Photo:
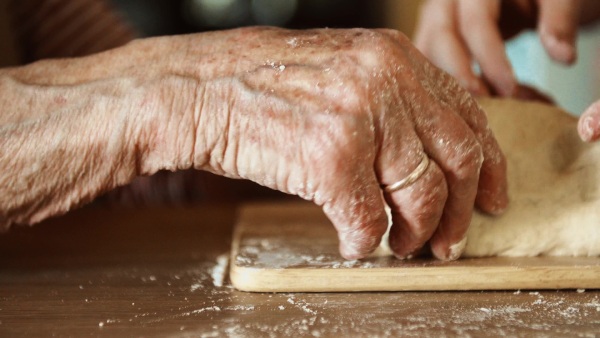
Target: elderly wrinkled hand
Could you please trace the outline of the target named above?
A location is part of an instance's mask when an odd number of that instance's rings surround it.
[[[376,248],[387,227],[385,201],[392,210],[391,248],[399,258],[407,258],[428,242],[438,259],[458,259],[475,204],[488,213],[499,214],[507,205],[505,160],[478,105],[451,77],[435,68],[399,33],[392,31],[354,30],[330,30],[292,31],[270,28],[250,28],[238,30],[142,40],[111,51],[80,59],[45,61],[22,67],[3,70],[0,75],[0,100],[6,111],[0,118],[0,221],[5,227],[13,223],[33,223],[68,210],[141,175],[151,175],[159,170],[199,169],[234,178],[243,178],[320,204],[339,233],[341,254],[348,259],[362,258]],[[408,178],[404,184],[394,184]]]

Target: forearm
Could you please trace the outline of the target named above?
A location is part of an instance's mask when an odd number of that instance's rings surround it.
[[[202,145],[195,144],[198,114],[190,114],[194,109],[189,105],[199,104],[196,92],[201,92],[202,81],[171,74],[162,63],[143,63],[138,49],[145,44],[138,44],[87,58],[39,62],[28,66],[0,71],[0,204],[0,229],[15,223],[31,224],[51,216],[63,213],[94,198],[99,195],[118,186],[125,185],[138,175],[150,175],[161,169],[177,170],[194,166],[202,167],[201,163],[193,163],[192,151],[202,152]]]
[[[0,129],[0,212],[0,226],[5,227],[13,223],[34,223],[52,215],[63,213],[75,206],[89,201],[102,192],[127,183],[143,171],[139,166],[140,133],[139,126],[143,121],[130,118],[131,107],[124,103],[120,92],[131,84],[118,84],[120,88],[112,93],[89,95],[79,99],[56,96],[67,101],[61,104],[52,101],[53,88],[17,84],[11,85],[13,98],[11,106],[26,110],[30,105],[18,96],[19,92],[39,95],[39,100],[31,105],[36,109],[34,116],[28,116],[22,111],[17,110],[19,119],[11,123],[3,123]],[[40,109],[48,99],[48,110]]]

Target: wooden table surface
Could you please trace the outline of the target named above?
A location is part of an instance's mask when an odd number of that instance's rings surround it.
[[[336,336],[485,336],[497,335],[520,336],[570,336],[589,337],[600,336],[600,292],[596,290],[469,292],[312,293],[278,294],[244,293],[232,289],[225,274],[235,214],[235,206],[216,205],[191,208],[161,208],[129,210],[111,210],[89,207],[33,227],[18,227],[0,236],[0,337],[32,335],[39,336],[190,336],[194,337],[311,336],[319,337]]]

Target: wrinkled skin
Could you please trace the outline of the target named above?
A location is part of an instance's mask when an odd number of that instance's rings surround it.
[[[496,215],[507,206],[505,161],[479,107],[451,77],[434,67],[398,31],[338,30],[289,31],[271,28],[249,28],[229,31],[140,40],[107,52],[80,59],[44,61],[29,66],[4,70],[0,73],[0,106],[5,110],[0,117],[0,222],[5,228],[13,223],[32,223],[65,212],[105,192],[161,170],[198,169],[233,178],[243,178],[320,204],[339,233],[341,254],[349,260],[363,257],[375,249],[387,227],[384,200],[391,206],[393,225],[389,241],[397,257],[407,258],[429,241],[433,253],[440,259],[456,259],[460,253],[455,244],[464,238],[475,202],[482,210]],[[424,152],[433,160],[424,175],[411,186],[382,197],[381,187],[402,179],[416,168]]]
[[[548,101],[548,99],[518,84],[504,49],[503,39],[510,38],[524,29],[536,27],[542,43],[549,56],[556,61],[568,65],[576,61],[576,43],[577,31],[580,26],[597,20],[600,16],[600,2],[594,0],[429,0],[424,3],[415,35],[415,44],[433,63],[448,72],[458,80],[461,85],[475,95],[495,95]],[[600,138],[600,100],[583,113],[579,122],[579,134],[584,141],[593,141]],[[472,70],[471,65],[473,61],[478,63],[483,75],[479,78]]]

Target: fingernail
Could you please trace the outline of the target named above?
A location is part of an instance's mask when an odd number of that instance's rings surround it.
[[[561,39],[555,35],[547,35],[547,41],[548,47],[552,52],[552,56],[558,61],[563,63],[570,64],[574,62],[576,58],[576,51],[574,46],[572,42],[566,39]]]
[[[455,260],[459,258],[464,250],[466,246],[467,242],[467,238],[465,236],[463,239],[456,243],[450,246],[449,249],[447,257],[448,260]]]

